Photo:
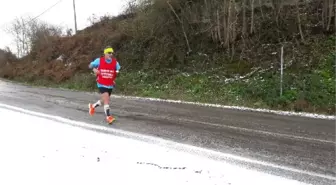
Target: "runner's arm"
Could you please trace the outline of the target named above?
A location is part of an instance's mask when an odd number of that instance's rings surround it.
[[[120,69],[121,68],[119,62],[117,62],[116,71],[118,74]]]
[[[89,68],[91,69],[100,67],[99,66],[99,58],[96,59],[89,64]]]

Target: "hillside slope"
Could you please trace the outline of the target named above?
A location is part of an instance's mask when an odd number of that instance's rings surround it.
[[[87,68],[89,62],[100,55],[105,46],[112,45],[123,69],[117,83],[116,93],[131,95],[158,97],[234,105],[335,114],[335,20],[334,1],[307,1],[291,4],[274,1],[262,5],[264,1],[202,0],[195,1],[177,0],[166,1],[162,0],[144,1],[131,7],[118,17],[105,17],[99,22],[73,36],[50,37],[42,42],[35,43],[29,55],[21,60],[5,67],[0,70],[1,77],[45,85],[52,85],[85,90],[95,90],[95,78]],[[283,92],[280,97],[280,62],[282,45],[284,49],[283,57],[284,61]]]

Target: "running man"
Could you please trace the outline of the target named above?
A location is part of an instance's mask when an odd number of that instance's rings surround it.
[[[104,106],[104,110],[106,117],[107,122],[110,124],[116,119],[110,114],[109,100],[110,100],[111,93],[115,85],[115,80],[118,73],[120,69],[120,67],[119,63],[113,55],[114,51],[112,47],[108,47],[104,49],[104,55],[98,58],[97,58],[89,64],[89,68],[94,70],[93,71],[97,77],[97,85],[99,92],[101,95],[100,100],[93,104],[89,103],[89,113],[92,117],[93,116],[95,112],[95,108],[102,105],[103,102]]]

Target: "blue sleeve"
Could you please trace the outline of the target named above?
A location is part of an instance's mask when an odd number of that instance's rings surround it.
[[[117,62],[116,70],[119,71],[121,67],[120,66],[119,62]]]
[[[97,59],[96,59],[90,63],[90,68],[98,68],[99,66],[99,62],[100,64],[99,59],[98,57]]]

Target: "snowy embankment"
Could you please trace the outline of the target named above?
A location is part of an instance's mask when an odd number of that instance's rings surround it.
[[[212,160],[205,157],[193,155],[186,150],[182,152],[147,142],[107,134],[72,126],[63,122],[31,115],[24,113],[0,107],[0,145],[1,149],[0,158],[0,184],[37,184],[116,184],[120,185],[127,184],[158,184],[177,185],[181,184],[238,185],[256,184],[261,185],[281,185],[304,184],[298,182],[267,174]]]

